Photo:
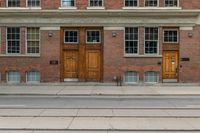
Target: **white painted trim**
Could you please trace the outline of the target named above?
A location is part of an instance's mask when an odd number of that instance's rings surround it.
[[[78,82],[80,80],[77,78],[64,78],[64,82]]]
[[[43,30],[60,30],[60,27],[40,27],[41,32]]]
[[[104,30],[124,30],[124,27],[104,27]]]
[[[87,10],[104,10],[106,8],[102,6],[103,7],[87,7]]]
[[[125,32],[126,26],[124,29],[124,35],[123,33],[124,37],[123,36],[124,44],[124,57],[128,56],[128,57],[140,55],[139,54],[140,40],[140,29],[139,28],[141,27],[126,27],[129,28],[138,28],[138,42],[137,49],[137,53],[129,54],[128,55],[125,51],[126,40],[125,39]]]
[[[59,7],[60,10],[77,10],[77,7]]]
[[[159,40],[160,35],[160,31],[159,27],[153,26],[148,26],[144,27],[144,39],[143,37],[144,41],[144,44],[143,42],[144,46],[144,55],[149,56],[156,56],[160,55],[160,38]],[[158,41],[157,48],[157,53],[155,54],[151,54],[145,53],[145,36],[146,30],[145,32],[146,28],[158,28],[158,39],[157,43]]]
[[[0,54],[0,57],[40,57],[42,55],[38,54],[22,54],[24,55],[20,54]]]
[[[122,7],[123,10],[180,10],[183,8],[179,7]]]
[[[151,54],[153,55],[149,54],[151,55],[124,55],[125,58],[162,58],[162,55],[155,55]]]
[[[193,30],[193,27],[180,27],[180,30]]]

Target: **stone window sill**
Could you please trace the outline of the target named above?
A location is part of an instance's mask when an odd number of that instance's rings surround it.
[[[88,10],[104,10],[106,8],[104,7],[87,7]]]

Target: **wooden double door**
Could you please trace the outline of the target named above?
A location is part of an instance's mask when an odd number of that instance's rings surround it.
[[[62,46],[62,78],[65,82],[68,78],[69,79],[81,81],[101,81],[102,79],[102,63],[103,65],[102,56],[103,52],[102,49],[103,45],[102,40],[102,28],[92,28],[82,27],[80,28],[62,28],[62,35],[63,39]]]
[[[178,51],[163,51],[163,79],[178,79],[178,64],[179,62],[178,57],[179,59],[178,55]]]

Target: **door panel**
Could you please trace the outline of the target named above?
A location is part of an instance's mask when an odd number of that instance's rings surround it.
[[[177,79],[178,77],[178,51],[163,51],[163,79]]]
[[[78,78],[78,51],[64,51],[64,58],[63,56],[64,60],[64,78]]]
[[[86,70],[87,80],[94,81],[99,81],[100,79],[100,68],[101,64],[100,57],[101,55],[100,50],[87,50],[86,55]]]

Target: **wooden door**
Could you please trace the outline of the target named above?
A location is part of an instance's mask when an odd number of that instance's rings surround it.
[[[99,81],[100,79],[100,74],[101,58],[101,51],[99,50],[87,50],[86,55],[86,77],[87,81]]]
[[[163,51],[163,79],[177,79],[178,77],[178,51]]]
[[[64,52],[64,58],[63,56],[64,64],[64,78],[78,78],[78,51],[74,51],[76,50],[72,51],[67,50],[65,51]]]

